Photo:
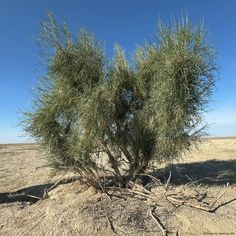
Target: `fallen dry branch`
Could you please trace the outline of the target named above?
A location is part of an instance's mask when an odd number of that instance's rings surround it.
[[[121,194],[126,194],[128,193],[134,195],[138,195],[143,197],[147,199],[149,198],[150,199],[155,200],[155,196],[151,196],[153,195],[153,193],[142,186],[136,183],[134,183],[130,181],[130,183],[132,187],[136,187],[136,189],[125,188],[115,187],[116,186],[112,187],[108,187],[105,189],[114,190],[114,188],[117,192],[119,190]]]
[[[139,195],[146,198],[154,199],[154,197],[146,193],[140,192],[142,191],[135,190],[127,189],[127,191],[134,194]]]
[[[168,236],[168,232],[166,228],[162,223],[159,218],[155,215],[154,216],[154,212],[155,208],[151,209],[150,208],[149,213],[150,215],[155,222],[158,226],[162,232],[163,236]]]
[[[223,206],[235,200],[236,199],[233,199],[224,203],[217,205],[219,206],[214,207],[219,200],[226,192],[229,186],[229,184],[228,182],[225,188],[215,199],[211,204],[203,201],[206,197],[207,195],[207,191],[203,193],[201,193],[195,189],[193,190],[198,194],[193,195],[192,193],[191,196],[192,196],[190,199],[188,195],[184,194],[181,191],[181,196],[180,194],[172,193],[167,195],[167,193],[165,196],[167,201],[171,203],[172,205],[179,206],[183,205],[201,210],[212,213],[216,211],[219,207]],[[188,200],[192,200],[195,199],[199,202],[197,203],[193,203]],[[206,204],[209,206],[202,206],[202,204]]]
[[[49,197],[48,194],[51,191],[57,187],[58,185],[70,183],[81,179],[77,176],[72,176],[74,177],[63,178],[57,181],[54,185],[49,188],[44,190],[43,199],[45,199]]]
[[[130,181],[131,186],[134,187],[138,188],[140,190],[149,195],[150,194],[152,194],[152,192],[148,190],[144,187],[143,186],[136,183],[134,183]]]
[[[57,181],[53,186],[48,189],[48,192],[52,190],[58,186],[58,185],[65,184],[69,183],[74,182],[80,179],[78,176],[72,176],[74,177],[63,178]]]
[[[212,212],[212,213],[219,209],[219,208],[228,204],[236,200],[236,198],[234,198],[232,199],[227,201],[220,204],[210,211]]]
[[[187,201],[181,200],[183,199],[179,199],[169,196],[167,196],[167,200],[171,203],[175,205],[177,204],[178,206],[183,205],[184,205],[194,208],[205,211],[210,213],[214,213],[215,211],[221,207],[226,205],[236,200],[236,198],[230,200],[222,203],[213,208],[211,207],[206,207],[199,205],[191,203]]]
[[[198,205],[193,204],[187,201],[181,200],[183,199],[179,199],[169,196],[167,196],[167,200],[175,204],[180,205],[184,205],[194,208],[209,212],[210,212],[210,209],[209,208]]]
[[[223,196],[228,189],[229,185],[229,184],[228,182],[223,192],[220,194],[218,196],[215,200],[210,206],[210,208],[213,208],[218,200]]]
[[[9,200],[23,202],[30,202],[34,203],[42,199],[42,198],[35,196],[23,193],[17,194],[13,194],[9,193],[8,196]]]

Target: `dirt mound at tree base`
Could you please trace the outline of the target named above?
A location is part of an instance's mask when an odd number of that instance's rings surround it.
[[[160,228],[150,214],[150,209],[155,208],[154,214],[163,224],[168,230],[170,235],[175,235],[177,230],[180,235],[186,235],[217,234],[221,233],[230,234],[236,233],[236,227],[234,221],[236,217],[236,200],[220,208],[214,213],[205,212],[201,210],[190,208],[187,206],[176,206],[166,201],[162,193],[163,188],[157,187],[151,191],[157,198],[154,200],[138,194],[112,194],[100,193],[93,189],[80,184],[79,182],[75,182],[68,184],[59,186],[50,192],[48,199],[41,200],[34,204],[24,204],[20,203],[2,204],[0,210],[1,220],[0,229],[1,235],[81,235],[85,236],[100,235],[162,235]],[[225,202],[234,196],[236,192],[236,187],[230,186],[220,202]],[[223,188],[215,187],[208,190],[210,196],[208,200],[219,195]],[[170,190],[176,193],[183,191],[182,186]],[[188,187],[189,195],[195,188]],[[203,192],[206,188],[199,188]]]

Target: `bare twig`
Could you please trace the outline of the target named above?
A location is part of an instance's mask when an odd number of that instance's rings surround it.
[[[48,192],[52,190],[58,186],[58,185],[70,183],[76,181],[80,179],[79,177],[73,176],[74,177],[63,178],[59,180],[52,186],[48,189]]]
[[[63,178],[59,180],[53,185],[49,188],[44,190],[43,199],[48,198],[48,192],[49,192],[56,188],[58,185],[70,183],[81,179],[79,177],[75,177],[75,176],[73,177]]]
[[[192,185],[199,182],[200,181],[207,179],[206,177],[193,181],[192,180],[184,185],[187,185],[185,186]],[[200,184],[199,187],[201,184],[200,182]]]
[[[186,174],[185,175],[190,181],[190,182],[194,183],[192,182],[196,182]]]
[[[147,194],[152,194],[152,192],[148,190],[144,187],[138,184],[131,181],[128,182],[133,186],[138,188]]]
[[[228,185],[227,186],[225,189],[217,198],[213,203],[214,205],[211,205],[209,208],[208,206],[206,207],[199,205],[194,204],[183,200],[182,199],[178,199],[174,197],[170,196],[167,196],[167,200],[172,203],[181,206],[179,205],[184,205],[201,210],[211,213],[213,213],[218,209],[223,206],[228,204],[236,200],[236,198],[234,198],[226,202],[222,203],[217,206],[213,208],[213,207],[218,200],[222,197],[225,192],[226,192]]]
[[[215,200],[215,202],[214,200],[210,206],[210,208],[213,208],[218,200],[224,195],[228,188],[229,184],[228,182],[223,192],[220,194],[218,196]]]
[[[106,217],[109,223],[111,229],[116,235],[116,231],[112,221],[108,215],[106,213]]]
[[[159,179],[155,177],[154,176],[149,174],[145,171],[145,174],[139,174],[139,176],[146,176],[151,178],[156,184],[161,185],[162,185]]]
[[[207,191],[203,193],[201,193],[195,189],[194,190],[197,194],[198,195],[193,195],[193,196],[197,201],[201,202],[205,199],[207,195]]]
[[[162,223],[159,218],[155,215],[154,214],[154,210],[155,208],[149,210],[150,215],[155,222],[161,230],[163,235],[164,236],[168,236],[168,232],[166,228]]]
[[[236,198],[234,198],[230,200],[220,204],[214,208],[213,209],[212,208],[210,212],[214,213],[212,212],[214,212],[221,207],[226,205],[236,200]]]
[[[143,197],[152,199],[155,198],[150,195],[146,193],[141,192],[137,190],[126,189],[127,191],[134,194],[139,195]]]
[[[166,191],[168,189],[171,178],[171,170],[169,173],[169,176],[166,183],[165,187]]]
[[[190,207],[199,209],[205,211],[210,212],[211,210],[209,208],[193,204],[189,202],[179,199],[177,199],[173,197],[168,196],[167,198],[168,200],[173,202],[177,204],[178,205],[185,205]]]
[[[9,193],[8,196],[9,199],[13,199],[18,201],[27,202],[32,202],[34,203],[40,200],[42,200],[42,198],[35,196],[23,193],[17,194],[13,194]]]

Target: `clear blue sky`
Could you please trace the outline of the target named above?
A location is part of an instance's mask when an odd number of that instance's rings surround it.
[[[236,0],[230,0],[137,0],[88,0],[84,1],[80,0],[20,0],[1,0],[0,3],[0,143],[19,142],[23,142],[25,139],[21,137],[23,131],[17,125],[20,116],[18,113],[19,109],[29,108],[32,95],[30,91],[35,84],[36,80],[36,75],[35,71],[38,67],[38,48],[35,42],[35,37],[38,33],[40,20],[44,16],[48,9],[52,10],[57,18],[61,16],[65,18],[70,28],[74,32],[81,27],[93,31],[98,38],[104,40],[106,49],[107,55],[111,56],[114,43],[119,43],[125,50],[128,56],[135,49],[136,45],[142,44],[145,38],[150,40],[156,28],[157,22],[160,17],[163,22],[168,22],[171,16],[175,16],[179,17],[181,13],[187,11],[193,23],[197,23],[200,19],[204,17],[205,26],[211,34],[211,42],[217,49],[220,55],[218,62],[220,69],[220,79],[217,83],[217,88],[213,97],[213,102],[210,104],[211,112],[206,115],[206,119],[211,125],[209,130],[212,135],[217,136],[223,136],[236,135],[236,61],[235,57],[236,53]]]

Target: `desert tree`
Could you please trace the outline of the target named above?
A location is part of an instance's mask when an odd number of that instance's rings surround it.
[[[36,98],[33,103],[33,109],[25,114],[24,124],[26,132],[32,136],[47,151],[51,165],[57,170],[72,170],[78,173],[82,181],[99,188],[103,184],[116,184],[120,186],[125,186],[152,165],[156,166],[160,163],[180,158],[182,154],[190,149],[202,136],[204,132],[204,125],[201,129],[203,118],[214,87],[216,70],[214,49],[208,43],[205,30],[201,24],[194,28],[188,19],[183,19],[179,22],[174,19],[170,25],[159,23],[157,32],[152,41],[137,49],[130,60],[127,60],[121,47],[115,46],[113,59],[105,57],[102,42],[95,39],[93,34],[80,30],[77,35],[71,35],[65,23],[57,23],[50,12],[47,19],[42,22],[40,34],[41,43],[48,53],[46,75],[39,81]]]

